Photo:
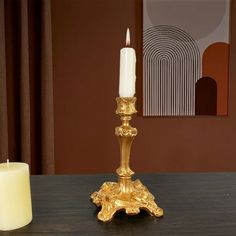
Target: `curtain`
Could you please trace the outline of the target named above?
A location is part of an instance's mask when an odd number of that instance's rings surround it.
[[[0,162],[4,162],[8,159],[11,161],[20,161],[28,163],[30,166],[32,174],[53,174],[55,169],[54,154],[54,131],[53,108],[53,78],[52,55],[51,9],[51,4],[50,0],[0,0]]]

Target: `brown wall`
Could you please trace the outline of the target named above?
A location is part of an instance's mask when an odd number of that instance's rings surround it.
[[[137,74],[139,109],[141,105],[141,59],[141,11],[141,0],[52,0],[53,57],[54,69],[55,136],[56,173],[82,173],[113,172],[119,166],[119,147],[114,132],[114,127],[120,124],[119,120],[115,113],[116,106],[115,98],[118,94],[119,60],[119,49],[124,46],[126,26],[131,28],[131,42],[137,53]],[[139,134],[134,141],[131,162],[132,168],[137,172],[143,172],[198,171],[236,171],[236,108],[235,104],[236,98],[236,67],[232,67],[236,61],[236,3],[232,4],[232,29],[231,66],[231,72],[229,106],[229,117],[173,118],[144,118],[140,116],[133,119],[133,126],[138,128]]]

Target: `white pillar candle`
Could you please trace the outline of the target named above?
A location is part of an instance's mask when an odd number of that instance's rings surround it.
[[[22,227],[26,225],[32,221],[32,211],[31,196],[30,187],[29,168],[28,164],[24,163],[14,162],[10,162],[0,164],[0,230],[4,231],[17,229]]]
[[[136,57],[134,48],[128,47],[130,44],[130,34],[129,29],[127,29],[126,38],[126,47],[125,47],[120,50],[120,64],[119,83],[119,96],[122,97],[133,97],[135,93],[135,89],[136,75],[135,71],[136,69]]]

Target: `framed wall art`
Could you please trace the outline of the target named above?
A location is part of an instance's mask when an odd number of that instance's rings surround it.
[[[229,66],[230,26],[230,0],[143,0],[143,116],[194,116],[203,115],[224,116],[228,115]]]

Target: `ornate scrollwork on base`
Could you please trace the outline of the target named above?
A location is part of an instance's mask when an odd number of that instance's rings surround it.
[[[163,216],[163,210],[154,202],[155,198],[142,183],[138,180],[135,181],[131,181],[133,191],[129,193],[125,193],[120,190],[120,184],[113,182],[106,182],[102,185],[100,190],[98,192],[94,192],[91,196],[93,202],[98,206],[102,206],[101,210],[98,214],[98,219],[104,222],[111,221],[117,211],[125,210],[126,214],[131,215],[135,215],[139,213],[140,209],[144,209],[152,215],[158,217]]]

